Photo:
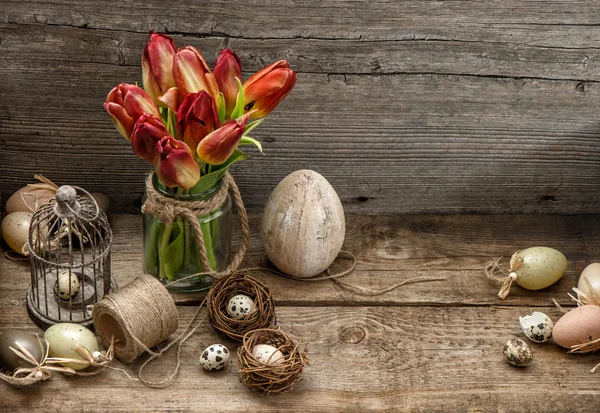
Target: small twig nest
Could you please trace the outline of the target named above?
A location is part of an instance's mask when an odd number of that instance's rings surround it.
[[[238,360],[240,381],[250,387],[263,391],[268,394],[289,391],[299,379],[304,366],[308,364],[307,349],[306,344],[301,348],[300,342],[296,343],[284,332],[278,329],[262,329],[247,332],[243,339],[243,344],[238,349]],[[261,362],[254,356],[252,351],[255,346],[260,344],[268,344],[278,349],[284,357],[280,362],[269,365]]]
[[[240,271],[214,282],[207,296],[207,306],[209,322],[216,329],[236,341],[241,341],[246,333],[253,330],[269,327],[272,323],[275,324],[275,308],[271,292],[263,283],[248,275],[246,271]],[[230,299],[237,294],[246,295],[254,301],[255,311],[240,319],[231,318],[227,312],[227,306]]]

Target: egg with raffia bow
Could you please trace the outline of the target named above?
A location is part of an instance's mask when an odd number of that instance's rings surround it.
[[[273,191],[266,203],[261,223],[261,234],[266,253],[275,266],[284,273],[300,278],[307,278],[319,274],[330,266],[341,250],[345,234],[345,220],[343,206],[335,190],[323,176],[313,170],[300,170],[292,173],[282,180]]]

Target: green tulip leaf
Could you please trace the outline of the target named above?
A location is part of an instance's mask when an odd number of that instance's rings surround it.
[[[236,100],[236,104],[231,114],[231,119],[236,119],[243,115],[244,111],[244,95],[243,86],[239,78],[236,77],[236,78],[238,85],[238,94]]]
[[[150,227],[149,232],[145,237],[144,260],[144,264],[146,272],[152,273],[156,273],[156,268],[158,256],[158,248],[161,236],[164,230],[165,225],[161,223],[156,219],[152,219],[151,227]]]
[[[169,281],[172,281],[184,262],[184,227],[182,219],[178,218],[174,227],[171,233],[171,238],[172,240],[166,248],[162,256],[165,273]]]
[[[225,122],[226,114],[226,105],[224,95],[221,91],[220,94],[220,101],[218,107],[218,113],[219,119],[221,123]]]
[[[190,194],[198,194],[209,190],[214,187],[217,183],[224,175],[232,164],[250,157],[241,151],[236,149],[224,164],[210,166],[210,172],[207,174],[202,176],[197,184],[190,189]]]
[[[255,145],[264,156],[264,153],[262,149],[262,146],[260,142],[248,136],[243,136],[240,141],[238,145]]]
[[[244,131],[244,135],[248,134],[249,133],[255,128],[261,124],[267,118],[262,118],[247,124]]]

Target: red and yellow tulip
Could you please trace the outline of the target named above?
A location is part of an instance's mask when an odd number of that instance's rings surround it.
[[[242,78],[241,65],[240,59],[236,53],[230,49],[224,49],[218,54],[214,68],[214,74],[220,91],[223,95],[226,108],[224,112],[225,112],[227,118],[230,116],[236,104],[236,100],[239,93],[238,78],[240,82]]]
[[[200,178],[200,168],[197,162],[195,161],[191,151],[185,143],[177,140],[170,136],[166,136],[157,142],[154,152],[154,164],[157,175],[164,184],[170,187],[179,187],[183,189],[188,189],[197,184]]]
[[[174,57],[173,64],[173,75],[180,94],[183,98],[191,93],[196,93],[203,90],[207,91],[216,102],[219,98],[219,89],[214,75],[211,71],[205,60],[203,55],[195,48],[191,46],[187,46],[178,50]]]
[[[173,74],[173,62],[176,52],[176,48],[173,39],[165,35],[151,32],[150,37],[142,55],[142,65],[143,85],[145,90],[158,106],[176,108],[178,101],[178,92]]]
[[[250,77],[244,84],[244,109],[246,113],[250,111],[256,111],[250,114],[250,118],[259,118],[267,115],[290,93],[295,84],[297,75],[294,71],[289,68],[289,63],[283,59],[262,69]]]
[[[142,89],[133,85],[122,83],[111,90],[104,105],[105,110],[109,113],[119,133],[129,141],[134,128],[135,123],[140,116],[145,113],[160,117],[159,109],[148,94]]]
[[[177,114],[177,124],[180,138],[191,148],[195,149],[200,141],[220,125],[216,106],[211,96],[205,90],[199,91],[201,92],[188,94],[181,104]]]
[[[154,161],[154,153],[157,143],[164,137],[169,135],[168,131],[161,119],[149,114],[143,114],[136,122],[131,137],[131,143],[133,152],[139,157],[151,163]]]
[[[196,149],[198,158],[205,163],[213,165],[219,165],[224,163],[234,152],[243,136],[248,116],[246,114],[238,120],[230,120],[226,122],[214,131],[201,140]]]

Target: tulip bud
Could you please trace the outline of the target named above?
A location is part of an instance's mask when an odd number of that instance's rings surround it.
[[[183,101],[179,108],[177,115],[177,122],[180,136],[185,143],[191,148],[196,148],[200,141],[219,126],[219,120],[216,107],[213,98],[205,91],[203,90],[197,93],[188,94]]]
[[[202,54],[195,48],[191,46],[179,49],[175,55],[173,62],[173,75],[180,94],[184,97],[190,93],[194,93],[204,90],[206,90],[216,102],[219,97],[219,92],[217,83],[213,73],[210,70]]]
[[[176,49],[174,41],[168,36],[152,32],[143,53],[142,60],[143,85],[145,90],[152,98],[158,106],[167,107],[167,105],[161,98],[171,89],[176,87],[175,81],[173,75],[173,59],[176,53]]]
[[[196,185],[200,178],[200,170],[199,166],[194,159],[190,150],[184,142],[176,140],[170,136],[166,136],[156,143],[154,158],[154,163],[156,172],[160,180],[166,185],[170,187],[179,187],[183,189],[188,189]]]
[[[226,117],[230,116],[236,104],[236,100],[238,93],[238,84],[236,77],[241,81],[242,78],[241,65],[240,59],[236,53],[230,49],[223,49],[217,57],[214,69],[214,74],[220,91],[224,96],[226,108]]]
[[[296,73],[289,68],[289,63],[283,59],[262,69],[250,77],[244,84],[244,107],[245,113],[254,110],[256,111],[250,114],[250,118],[259,118],[267,115],[290,93],[296,82]]]
[[[137,120],[142,114],[147,113],[160,118],[160,114],[158,108],[147,93],[142,89],[133,85],[122,83],[111,90],[104,105],[105,110],[111,115],[114,124],[120,134],[128,140],[130,140],[134,125]]]
[[[158,141],[170,134],[161,119],[149,114],[144,114],[140,116],[135,124],[131,137],[131,143],[133,152],[139,157],[151,163],[154,161],[154,152]]]
[[[201,140],[197,147],[197,154],[201,161],[214,165],[219,165],[225,162],[231,155],[237,147],[244,133],[246,123],[248,119],[248,115],[244,115],[240,120],[231,120],[224,123],[217,129]]]

